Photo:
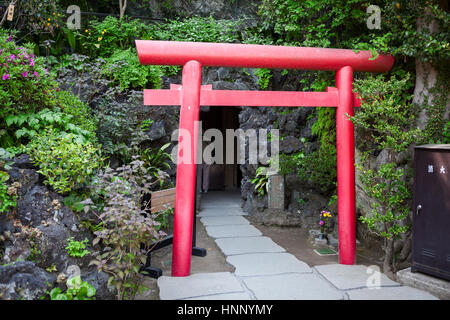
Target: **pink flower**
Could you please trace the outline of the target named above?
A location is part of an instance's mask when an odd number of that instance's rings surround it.
[[[35,77],[39,77],[39,74],[35,71],[33,74]]]
[[[30,66],[34,66],[34,61],[32,58],[30,61]]]
[[[324,221],[320,220],[319,224],[321,227],[324,223]]]
[[[12,40],[12,36],[9,36],[9,37],[6,42],[11,42]]]
[[[4,74],[2,78],[2,80],[8,80],[10,77],[10,75],[8,74]]]
[[[21,77],[25,77],[24,78],[28,76],[28,72],[26,71],[21,74],[23,76]]]

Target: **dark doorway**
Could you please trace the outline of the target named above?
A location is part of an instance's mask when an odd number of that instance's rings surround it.
[[[234,144],[235,152],[234,151],[235,160],[233,164],[225,164],[226,154],[226,139],[225,141],[226,133],[226,129],[235,129],[239,128],[239,119],[238,117],[240,109],[239,107],[209,107],[209,111],[200,111],[200,121],[202,121],[202,126],[203,132],[212,128],[221,130],[224,141],[224,148],[223,152],[224,160],[224,164],[213,164],[210,169],[209,190],[229,190],[239,188],[242,180],[242,174],[238,164],[237,163],[237,145],[235,140]]]

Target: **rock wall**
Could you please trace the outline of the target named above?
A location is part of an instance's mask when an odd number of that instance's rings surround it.
[[[20,155],[14,159],[13,167],[8,171],[10,186],[15,189],[17,197],[17,207],[6,214],[0,215],[0,250],[1,254],[0,281],[0,299],[18,299],[35,300],[45,295],[45,291],[59,285],[64,290],[65,280],[76,272],[97,289],[97,299],[114,299],[114,289],[107,286],[109,276],[102,272],[98,273],[94,266],[88,266],[92,256],[88,254],[82,258],[74,258],[69,255],[66,248],[68,238],[73,237],[78,241],[89,239],[92,243],[92,234],[81,225],[79,216],[63,203],[63,197],[53,191],[42,184],[42,178],[31,163],[28,155]],[[88,248],[92,252],[99,248]]]

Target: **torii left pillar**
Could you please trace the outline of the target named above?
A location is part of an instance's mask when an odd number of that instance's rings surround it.
[[[189,274],[192,249],[192,235],[194,204],[195,203],[191,200],[195,198],[195,186],[198,126],[200,107],[201,79],[201,64],[196,61],[189,61],[184,65],[182,73],[182,92],[179,130],[180,128],[179,144],[184,137],[181,133],[182,131],[193,132],[193,135],[187,135],[191,140],[189,145],[194,147],[187,150],[179,148],[178,159],[188,159],[187,163],[179,161],[177,167],[176,191],[175,212],[182,212],[185,214],[179,214],[174,221],[174,233],[178,236],[173,238],[172,269],[172,276],[185,276]],[[190,152],[188,156],[181,154],[183,152]]]

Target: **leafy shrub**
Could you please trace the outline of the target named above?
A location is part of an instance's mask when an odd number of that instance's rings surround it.
[[[336,160],[336,149],[334,145],[328,144],[324,144],[318,150],[304,156],[298,163],[298,173],[299,181],[303,183],[307,183],[308,185],[325,194],[329,194],[335,189],[337,176]]]
[[[126,19],[119,19],[115,17],[109,16],[102,21],[98,21],[94,20],[90,21],[88,27],[80,32],[77,38],[81,44],[84,53],[92,56],[109,57],[117,50],[126,50],[134,46],[134,41],[137,39],[141,40],[152,39],[154,36],[154,26],[148,26],[139,20],[135,19],[130,20]]]
[[[155,32],[155,39],[161,40],[176,41],[210,42],[227,43],[232,43],[239,39],[236,29],[239,22],[223,20],[216,20],[211,17],[206,18],[198,17],[194,17],[184,20],[177,20],[169,21],[165,24],[161,24]]]
[[[6,116],[24,113],[31,113],[38,112],[45,108],[50,108],[55,105],[55,101],[56,84],[53,79],[44,66],[44,59],[40,57],[35,57],[32,51],[32,45],[17,46],[6,33],[0,30],[0,101],[2,102],[0,108],[0,127],[5,128],[4,120]],[[11,133],[6,130],[1,130],[0,135],[0,145],[9,147],[16,145]]]
[[[89,138],[94,138],[95,133],[97,128],[97,121],[93,115],[91,114],[91,110],[87,104],[81,101],[78,97],[67,91],[59,90],[56,94],[57,104],[64,114],[68,115],[70,123],[71,123],[88,132],[93,135]]]
[[[259,68],[254,71],[254,73],[258,78],[258,83],[261,89],[265,89],[268,88],[271,77],[272,79],[272,74],[270,69],[263,68]]]
[[[86,281],[82,281],[80,276],[76,276],[68,279],[66,283],[67,291],[63,293],[61,289],[57,287],[52,289],[48,294],[49,294],[51,300],[95,300],[96,289]]]
[[[70,256],[80,258],[84,257],[86,255],[90,254],[90,251],[86,249],[89,240],[87,238],[81,241],[77,241],[72,237],[71,237],[67,239],[68,244],[65,248]]]
[[[264,196],[264,195],[268,190],[268,185],[269,177],[265,170],[268,168],[264,167],[258,167],[256,171],[256,175],[255,176],[251,181],[251,182],[254,186],[255,191],[256,191],[259,196]]]
[[[113,53],[112,56],[106,59],[106,63],[102,69],[102,74],[113,80],[113,84],[118,84],[122,90],[130,88],[145,88],[148,82],[153,88],[161,88],[161,69],[157,66],[145,66],[140,64],[136,50],[130,48],[126,50],[118,50]]]
[[[371,202],[372,212],[359,218],[361,222],[367,224],[370,230],[383,238],[385,255],[384,262],[384,272],[390,274],[396,271],[397,264],[408,257],[398,255],[396,250],[402,247],[406,242],[399,241],[394,249],[394,241],[404,239],[410,228],[409,214],[411,197],[411,191],[408,187],[409,179],[407,172],[396,159],[399,154],[407,152],[408,148],[421,139],[422,132],[415,126],[417,110],[408,91],[411,85],[408,74],[399,80],[393,75],[388,80],[382,75],[377,77],[371,76],[366,79],[356,80],[355,87],[362,100],[362,107],[351,119],[360,135],[364,138],[363,152],[361,156],[362,161],[357,165],[362,186],[366,193],[374,200]],[[368,159],[369,154],[381,150],[385,151],[388,159],[377,168],[371,168]]]
[[[297,153],[289,155],[284,153],[280,154],[279,163],[279,173],[284,176],[291,174],[296,173],[299,165],[299,162],[305,157],[304,153],[301,151]]]
[[[90,140],[95,139],[95,131],[91,132],[83,129],[73,124],[72,122],[79,122],[75,116],[61,112],[57,107],[52,110],[44,109],[36,113],[24,113],[16,115],[8,115],[5,119],[7,126],[11,128],[19,128],[13,133],[18,140],[28,141],[35,137],[43,130],[47,127],[52,126],[55,132],[66,133],[72,133],[84,142]]]
[[[0,213],[8,212],[9,209],[16,206],[16,196],[12,189],[7,186],[6,182],[9,178],[9,176],[6,172],[0,171]]]
[[[45,183],[50,185],[57,191],[61,193],[65,193],[88,181],[102,165],[103,161],[98,148],[89,142],[80,141],[79,137],[72,134],[58,133],[51,128],[47,128],[44,132],[40,134],[28,145],[27,150],[34,164],[39,166],[38,172],[42,174],[46,178]]]
[[[147,213],[150,203],[143,200],[144,195],[149,193],[151,185],[158,182],[148,172],[141,161],[137,158],[128,165],[113,170],[109,168],[99,175],[95,185],[97,193],[103,197],[104,203],[104,209],[97,212],[98,217],[103,223],[103,229],[95,232],[96,237],[93,242],[93,246],[102,241],[105,247],[91,263],[96,265],[98,269],[111,274],[110,281],[117,289],[119,299],[132,299],[136,293],[146,288],[141,285],[140,267],[146,260],[146,256],[152,242],[162,237],[165,233],[158,231],[159,223],[155,221],[155,217]],[[84,202],[89,210],[89,206],[96,210],[93,200],[89,199]],[[160,175],[160,179],[165,178]]]

